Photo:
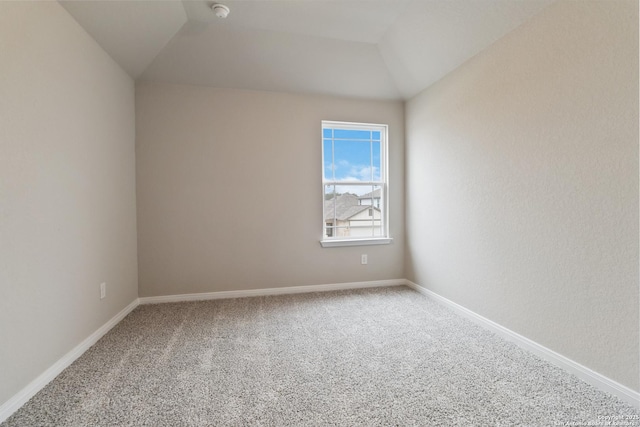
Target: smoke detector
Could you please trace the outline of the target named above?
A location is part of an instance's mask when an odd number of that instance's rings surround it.
[[[213,4],[211,7],[213,11],[218,18],[226,18],[231,10],[226,5],[220,4]]]

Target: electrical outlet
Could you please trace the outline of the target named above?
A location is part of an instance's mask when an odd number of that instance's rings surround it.
[[[366,265],[368,263],[368,259],[367,254],[362,254],[361,257],[361,263],[362,265]]]
[[[100,284],[100,299],[104,299],[106,296],[106,282],[104,282]]]

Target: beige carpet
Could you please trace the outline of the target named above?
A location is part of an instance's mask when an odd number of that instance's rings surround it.
[[[631,425],[640,425],[638,411],[469,322],[405,286],[363,290],[140,306],[1,426],[19,426],[328,426],[428,426],[432,425],[495,426],[605,425],[596,423],[612,416]]]

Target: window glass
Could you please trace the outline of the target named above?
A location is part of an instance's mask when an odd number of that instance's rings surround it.
[[[373,125],[338,122],[323,122],[322,137],[323,165],[323,240],[352,240],[388,237],[386,208],[385,201],[387,197],[386,160],[387,127],[383,125]]]

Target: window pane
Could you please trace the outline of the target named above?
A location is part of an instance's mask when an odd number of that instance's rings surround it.
[[[372,144],[372,156],[373,176],[372,181],[380,181],[381,179],[380,173],[381,169],[381,146],[380,142],[375,142],[375,140]]]
[[[349,123],[323,122],[323,177],[325,181],[323,206],[324,220],[323,239],[338,239],[383,237],[388,236],[382,190],[387,185],[382,183],[386,161],[383,157],[383,150],[386,150],[386,133],[383,127],[374,125],[353,124],[353,129],[348,129]],[[381,183],[381,185],[364,184],[372,181]],[[347,186],[346,181],[353,182]]]
[[[335,180],[369,181],[372,180],[371,159],[371,146],[369,142],[336,140],[334,143]]]
[[[323,142],[323,151],[324,157],[323,161],[324,177],[327,180],[334,180],[333,169],[333,158],[332,143],[330,139],[325,139]]]
[[[381,186],[377,185],[370,185],[362,187],[368,191],[366,193],[359,195],[360,203],[361,205],[372,206],[378,209],[380,209],[382,205],[382,201]]]
[[[381,186],[368,185],[325,185],[324,216],[325,227],[324,232],[324,238],[370,237],[382,236]]]
[[[359,223],[352,221],[352,226],[357,226],[356,230],[352,231],[352,235],[359,237],[372,237],[381,236],[380,232],[382,223],[382,213],[381,208],[382,204],[381,193],[381,186],[373,185],[371,186],[367,186],[367,193],[359,196],[359,202],[361,206],[366,207],[366,211],[361,215],[358,216]]]
[[[369,141],[371,138],[371,131],[365,130],[336,129],[334,129],[334,139],[349,139],[364,140]]]

